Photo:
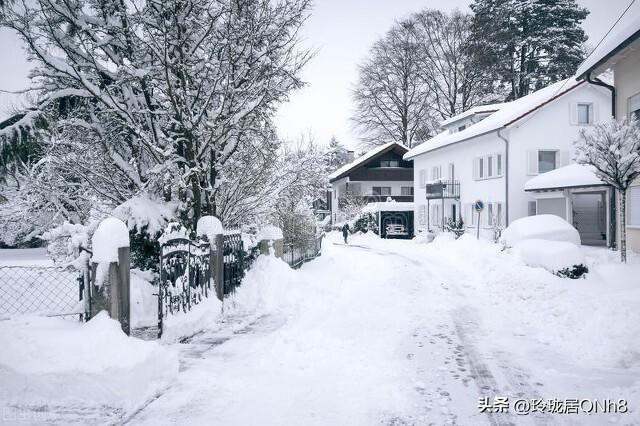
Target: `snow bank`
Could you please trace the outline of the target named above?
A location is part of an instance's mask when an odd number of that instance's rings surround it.
[[[125,335],[121,330],[119,323],[109,318],[104,311],[85,324],[61,319],[27,316],[0,322],[0,335],[3,341],[0,356],[0,407],[19,407],[45,403],[49,407],[63,407],[67,410],[72,410],[76,407],[85,410],[108,410],[114,412],[121,412],[139,405],[165,387],[177,376],[179,363],[175,352],[154,342],[142,341]]]
[[[578,231],[566,221],[558,216],[546,214],[526,217],[515,220],[502,232],[501,243],[511,248],[521,241],[529,239],[537,239],[553,241],[563,241],[572,243],[579,246],[581,242]]]
[[[553,273],[568,268],[585,263],[585,258],[580,248],[571,242],[542,240],[540,239],[528,239],[517,243],[514,247],[514,253],[527,265],[533,267],[542,267]]]
[[[176,342],[182,339],[193,335],[209,328],[215,329],[222,316],[222,304],[215,295],[215,290],[211,289],[211,293],[208,298],[204,298],[198,305],[192,306],[191,310],[185,313],[181,312],[172,315],[168,315],[163,318],[163,325],[162,342]]]
[[[213,244],[216,236],[224,233],[223,225],[219,219],[213,216],[204,216],[199,219],[197,223],[196,230],[197,236],[206,236],[209,242]]]
[[[163,230],[167,223],[174,220],[178,204],[174,202],[165,202],[154,200],[145,195],[140,195],[129,200],[114,209],[113,215],[127,224],[129,229],[133,230],[136,229],[141,230],[146,227],[147,232],[152,235]]]
[[[92,252],[93,250],[92,261],[95,263],[109,263],[118,261],[118,249],[122,247],[129,247],[129,235],[127,225],[119,219],[112,217],[102,220],[92,237]]]
[[[269,225],[259,230],[257,237],[258,240],[274,240],[283,239],[283,234],[281,229],[277,227]]]
[[[142,271],[134,269],[131,270],[130,293],[131,308],[130,312],[131,316],[131,324],[132,328],[147,327],[157,325],[158,319],[158,311],[157,288],[151,284],[153,277],[153,273],[146,271]]]

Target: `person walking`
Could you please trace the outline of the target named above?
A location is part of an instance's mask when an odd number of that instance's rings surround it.
[[[345,223],[343,227],[342,226],[342,231],[345,244],[349,243],[347,242],[350,229],[348,223]]]

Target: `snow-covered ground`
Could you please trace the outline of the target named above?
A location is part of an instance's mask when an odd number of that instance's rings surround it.
[[[640,260],[634,255],[628,265],[619,265],[616,253],[601,249],[582,248],[590,272],[584,280],[561,279],[544,269],[527,267],[516,253],[466,235],[457,240],[439,236],[431,245],[399,240],[381,240],[371,235],[354,236],[348,245],[340,244],[341,235],[331,233],[326,239],[322,256],[295,271],[273,257],[260,257],[231,301],[226,301],[222,316],[216,303],[210,305],[211,314],[204,327],[186,342],[154,346],[155,359],[170,359],[172,353],[179,353],[180,372],[160,376],[168,382],[156,383],[123,394],[127,402],[106,400],[117,409],[116,415],[93,416],[93,423],[169,424],[284,425],[456,424],[461,425],[504,424],[639,424],[640,376],[640,292]],[[627,399],[630,413],[529,415],[479,413],[478,404],[480,396],[537,399]],[[53,377],[26,366],[39,381],[54,377],[57,382],[76,381],[85,374],[53,363]],[[3,382],[4,395],[11,394],[10,407],[30,395],[19,391],[20,375],[13,381]],[[25,352],[16,343],[0,361],[0,373],[7,374],[20,367],[4,360]],[[2,324],[0,339],[17,337],[23,328],[18,324]],[[130,373],[143,375],[158,368],[156,363],[138,362]],[[140,351],[151,353],[150,346]]]

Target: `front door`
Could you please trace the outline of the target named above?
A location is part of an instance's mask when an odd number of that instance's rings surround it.
[[[582,240],[582,244],[596,246],[606,246],[607,241],[606,220],[606,203],[605,192],[595,192],[593,193],[578,193],[573,195],[573,225],[578,231]]]

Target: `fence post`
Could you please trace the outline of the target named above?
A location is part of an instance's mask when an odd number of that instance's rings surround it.
[[[224,296],[224,234],[217,234],[215,237],[215,250],[213,258],[214,267],[213,270],[215,277],[215,284],[216,294],[219,300],[223,302]]]
[[[91,310],[97,312],[104,310],[108,312],[110,317],[120,322],[122,330],[128,335],[130,331],[130,257],[128,228],[123,222],[112,217],[102,221],[96,230],[92,238],[93,255],[91,259],[91,281],[90,302]],[[92,311],[89,316],[94,316]]]

